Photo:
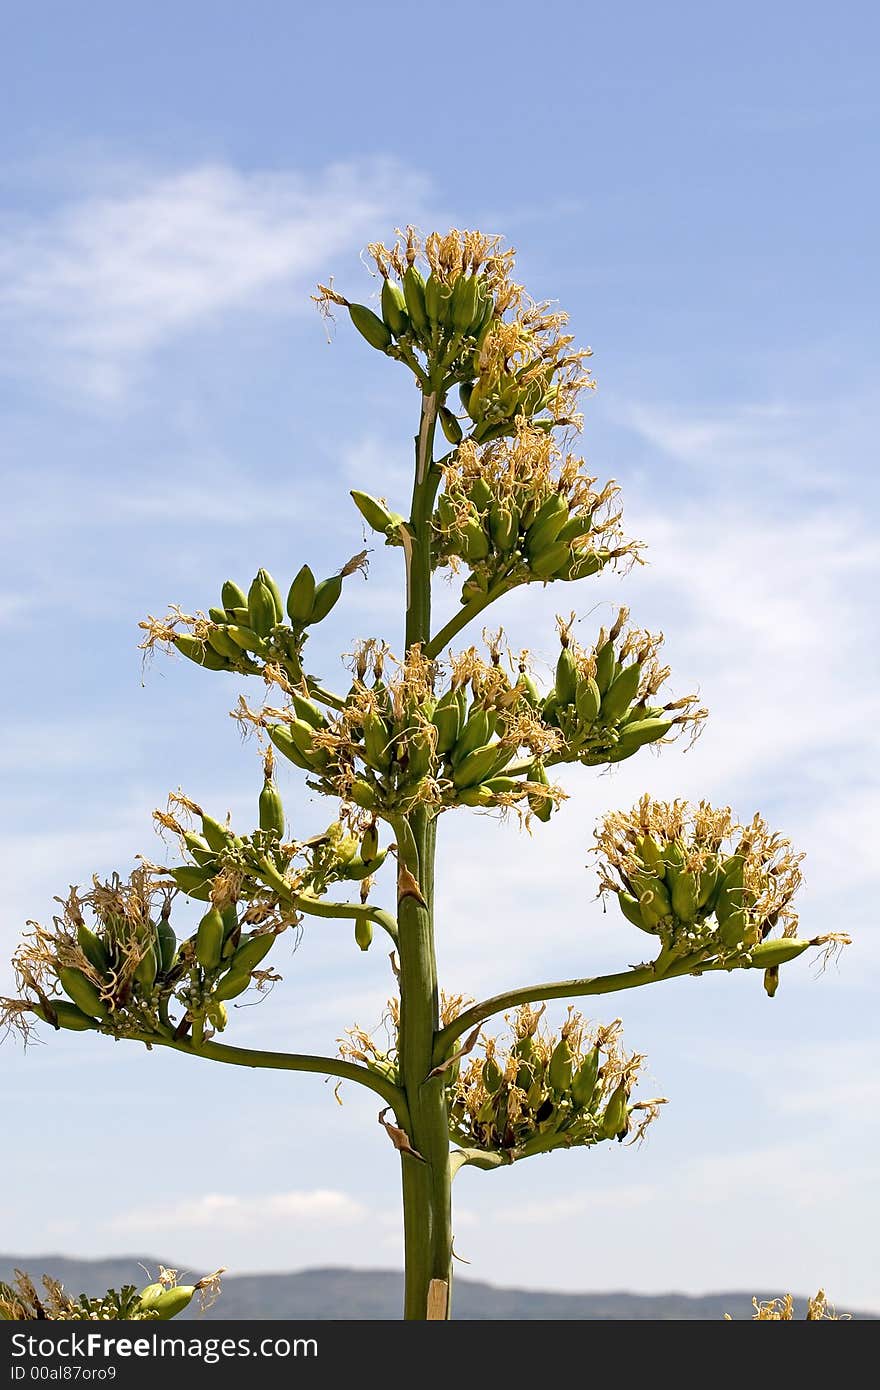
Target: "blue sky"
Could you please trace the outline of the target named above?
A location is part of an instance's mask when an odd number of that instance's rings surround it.
[[[595,473],[621,482],[628,531],[647,541],[649,566],[626,578],[588,581],[577,594],[586,638],[621,601],[641,625],[664,630],[678,693],[698,686],[713,718],[694,750],[644,754],[607,776],[567,772],[571,801],[531,841],[485,817],[444,818],[439,958],[447,985],[479,996],[526,980],[623,967],[641,951],[628,926],[599,907],[585,856],[598,815],[649,790],[759,809],[805,851],[804,927],[852,930],[856,944],[824,978],[797,962],[771,1004],[750,975],[674,982],[623,999],[626,1042],[649,1056],[651,1080],[671,1101],[642,1149],[578,1152],[458,1180],[456,1248],[474,1278],[555,1288],[827,1288],[834,1298],[880,1309],[871,1227],[877,1220],[876,832],[880,808],[877,744],[877,378],[876,7],[855,2],[834,14],[816,4],[629,6],[610,14],[577,5],[414,8],[310,7],[252,4],[6,5],[0,25],[0,387],[3,885],[4,959],[27,918],[51,916],[53,894],[156,850],[149,813],[175,787],[250,824],[259,787],[257,758],[226,718],[243,684],[160,659],[142,674],[136,621],[170,602],[206,607],[227,574],[246,582],[262,563],[285,585],[304,560],[329,574],[361,545],[351,486],[405,502],[415,396],[406,376],[340,328],[331,346],[308,295],[329,273],[355,299],[374,292],[358,252],[400,224],[479,226],[508,237],[531,292],[562,301],[580,342],[592,344],[599,392],[587,402],[582,448]],[[399,1263],[398,1171],[372,1104],[347,1088],[341,1110],[321,1080],[241,1073],[86,1037],[52,1038],[25,1054],[11,1042],[0,1053],[4,1104],[15,1136],[0,1160],[0,1247],[18,1252],[147,1253],[198,1267],[246,1269]],[[378,1024],[390,977],[381,949],[361,956],[346,932],[318,925],[280,966],[286,981],[263,1006],[238,1012],[227,1036],[238,1043],[328,1050],[348,1023]],[[400,638],[398,553],[380,552],[319,633],[316,665],[327,675],[358,634]],[[551,662],[559,596],[551,589],[512,596],[498,612],[512,640]],[[307,835],[327,822],[290,773],[282,784],[294,833]]]

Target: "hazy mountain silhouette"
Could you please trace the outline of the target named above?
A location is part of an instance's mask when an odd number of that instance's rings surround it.
[[[221,1298],[202,1316],[210,1319],[397,1320],[402,1302],[402,1274],[398,1271],[319,1268],[290,1273],[224,1275]],[[732,1291],[693,1296],[676,1293],[638,1294],[623,1292],[562,1294],[523,1289],[509,1289],[460,1278],[455,1281],[454,1309],[457,1320],[720,1320],[727,1312],[737,1319],[748,1319],[752,1313],[752,1292]],[[186,1271],[186,1267],[171,1259],[138,1256],[83,1260],[53,1255],[0,1255],[0,1280],[8,1280],[16,1267],[27,1271],[37,1282],[44,1273],[60,1280],[71,1293],[98,1293],[130,1283],[142,1286],[157,1269],[160,1263]],[[777,1290],[756,1295],[766,1299],[786,1291]],[[798,1315],[804,1313],[806,1299],[797,1299]],[[855,1313],[858,1318],[876,1318],[875,1314]],[[196,1270],[194,1278],[208,1271]]]

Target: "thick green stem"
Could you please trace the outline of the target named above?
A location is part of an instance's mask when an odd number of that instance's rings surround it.
[[[459,610],[453,617],[428,643],[425,648],[426,655],[432,658],[437,657],[449,641],[488,606],[506,591],[506,585],[502,583],[490,589],[485,593],[473,599]]]
[[[293,905],[300,912],[318,917],[370,921],[384,929],[396,944],[398,935],[397,925],[392,915],[384,909],[372,907],[368,904],[361,905],[352,903],[326,902],[303,895],[293,894],[290,899]]]
[[[459,1015],[437,1034],[432,1064],[438,1065],[446,1060],[458,1038],[497,1013],[524,1003],[535,1003],[551,999],[572,998],[611,993],[689,974],[697,974],[711,970],[731,968],[726,962],[697,962],[692,955],[673,963],[663,974],[658,974],[653,964],[645,965],[614,974],[530,985],[493,996],[473,1006]]]
[[[287,1053],[249,1049],[209,1041],[197,1046],[185,1039],[176,1040],[151,1033],[125,1035],[131,1039],[143,1042],[151,1046],[165,1046],[194,1057],[247,1067],[317,1073],[355,1082],[373,1091],[392,1107],[400,1125],[408,1125],[409,1117],[405,1099],[400,1088],[389,1079],[362,1066],[339,1059],[317,1055]]]
[[[439,995],[434,944],[433,902],[436,820],[423,805],[412,810],[397,830],[401,870],[398,922],[401,1011],[398,1045],[400,1077],[410,1115],[409,1138],[419,1157],[401,1153],[405,1244],[405,1319],[424,1320],[427,1316],[430,1281],[441,1280],[450,1289],[452,1240],[450,1143],[445,1085],[442,1077],[428,1078],[439,1024]],[[406,649],[426,645],[431,631],[431,519],[438,478],[433,463],[433,440],[438,404],[436,395],[425,394],[416,443],[416,473],[406,547],[407,579]]]

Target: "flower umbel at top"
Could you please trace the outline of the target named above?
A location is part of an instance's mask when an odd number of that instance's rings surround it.
[[[382,280],[379,316],[366,306],[351,302],[331,286],[319,285],[316,303],[329,316],[335,304],[347,308],[355,326],[373,347],[407,364],[425,393],[437,393],[442,429],[452,445],[460,442],[465,433],[477,444],[515,432],[517,419],[548,429],[562,424],[580,425],[575,403],[581,390],[594,385],[584,363],[591,349],[572,350],[573,337],[565,331],[569,316],[549,303],[534,301],[513,278],[515,252],[499,238],[471,230],[452,229],[444,235],[433,232],[422,241],[413,227],[407,227],[390,246],[373,242],[367,249]],[[446,394],[457,384],[464,414],[458,417],[445,403]]]

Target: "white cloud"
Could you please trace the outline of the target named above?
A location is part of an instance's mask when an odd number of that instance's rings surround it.
[[[415,207],[424,199],[424,181],[390,162],[377,161],[363,165],[335,165],[312,177],[290,172],[242,172],[219,162],[170,174],[144,176],[64,204],[43,218],[7,218],[0,255],[0,320],[6,328],[5,368],[52,377],[107,402],[125,392],[146,358],[175,337],[225,311],[242,309],[291,313],[308,308],[307,287],[341,249],[357,245],[394,218],[396,208]]]
[[[365,1207],[342,1191],[321,1188],[304,1191],[292,1191],[248,1197],[219,1193],[205,1193],[193,1198],[164,1206],[155,1204],[125,1211],[106,1223],[113,1232],[184,1232],[206,1228],[236,1232],[259,1229],[269,1223],[273,1226],[347,1226],[362,1221],[367,1214]]]
[[[568,1222],[598,1209],[602,1211],[634,1209],[656,1201],[660,1195],[658,1187],[648,1184],[632,1184],[613,1187],[598,1187],[591,1191],[560,1197],[521,1202],[513,1206],[499,1208],[492,1212],[493,1219],[502,1223],[543,1226],[556,1222]]]

